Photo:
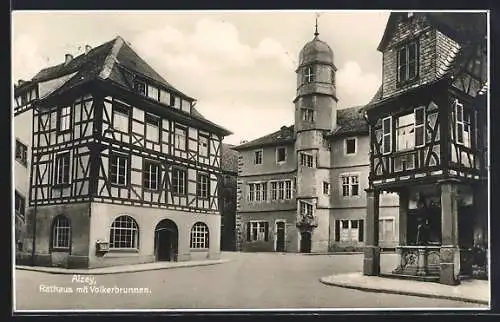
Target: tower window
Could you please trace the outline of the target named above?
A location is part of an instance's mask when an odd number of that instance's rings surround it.
[[[314,122],[314,111],[311,109],[302,109],[302,119],[305,121]]]
[[[412,42],[398,49],[398,82],[405,82],[410,81],[414,79],[418,76],[418,47],[416,42]]]
[[[333,70],[331,70],[331,82],[333,86],[336,86],[335,71]]]
[[[314,81],[314,75],[312,67],[307,67],[305,68],[304,77],[304,83],[310,83]]]

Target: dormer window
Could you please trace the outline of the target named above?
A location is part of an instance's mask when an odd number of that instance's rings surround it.
[[[310,83],[314,81],[314,77],[313,68],[311,67],[306,67],[304,73],[304,83]]]
[[[134,91],[139,94],[144,95],[146,95],[146,85],[143,81],[137,80],[135,80],[134,83]]]
[[[397,66],[398,70],[398,83],[402,83],[410,81],[416,79],[418,75],[418,47],[416,42],[412,42],[405,45],[398,49],[398,62]]]

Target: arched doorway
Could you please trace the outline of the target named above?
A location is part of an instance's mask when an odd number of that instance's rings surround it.
[[[177,261],[178,249],[178,229],[176,224],[172,220],[166,219],[162,219],[157,225],[155,229],[155,256],[157,261]]]
[[[310,253],[311,251],[312,238],[311,234],[312,235],[310,231],[301,231],[300,234],[301,237],[300,242],[300,252],[303,253]]]

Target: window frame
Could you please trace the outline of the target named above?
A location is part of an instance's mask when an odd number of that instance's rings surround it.
[[[25,216],[26,206],[26,198],[17,190],[15,190],[15,194],[14,209],[16,214],[24,220]]]
[[[263,163],[263,149],[258,149],[253,151],[253,161],[254,165],[262,165]],[[257,163],[258,158],[257,157],[259,154],[260,152],[260,163]]]
[[[188,148],[188,128],[184,126],[177,124],[175,124],[174,129],[174,146],[175,150],[185,152],[187,152]],[[183,147],[178,147],[178,144],[182,142],[181,141],[183,142]],[[183,135],[179,135],[181,134],[176,131],[182,131]],[[179,140],[179,138],[183,138],[181,137],[185,138],[183,140]]]
[[[268,242],[269,240],[269,221],[259,220],[251,220],[246,224],[250,226],[249,230],[247,227],[247,234],[250,232],[250,236],[247,235],[247,241],[248,242]],[[258,237],[263,236],[263,239]],[[264,232],[261,231],[263,228]],[[254,235],[254,231],[255,229],[255,233]]]
[[[72,168],[71,167],[72,163],[71,162],[71,155],[70,151],[62,151],[55,154],[54,160],[54,186],[58,186],[58,187],[71,185],[72,178],[71,177]],[[63,166],[63,171],[67,170],[67,173],[63,172],[62,175],[62,181],[60,175],[61,175],[60,170],[61,164],[59,163],[63,161]],[[64,164],[63,160],[64,161],[67,157],[67,164]],[[67,176],[67,182],[65,180]]]
[[[396,236],[396,224],[395,217],[393,216],[389,216],[385,217],[380,217],[379,220],[379,241],[384,242],[395,242]],[[382,223],[386,221],[391,221],[392,223],[392,229],[393,239],[391,240],[384,239],[385,225]],[[380,228],[380,225],[382,224],[383,229]]]
[[[208,225],[206,223],[199,221],[194,224],[191,228],[190,233],[190,250],[208,250],[210,245],[210,233]],[[204,228],[201,230],[198,228]]]
[[[393,126],[392,115],[385,117],[382,120],[382,155],[387,155],[392,153],[393,145],[393,139],[392,134]],[[386,133],[385,122],[387,119],[389,122],[389,129],[388,133]],[[384,139],[389,136],[389,146],[387,151],[386,149],[386,143],[385,145],[386,140]]]
[[[301,166],[309,168],[314,168],[314,157],[313,153],[302,151],[300,151],[299,154],[299,161]]]
[[[364,230],[365,224],[364,219],[353,219],[339,218],[335,219],[334,226],[334,241],[341,243],[363,243],[365,238],[364,237]],[[348,238],[343,240],[341,232],[347,230],[347,234]],[[357,230],[357,238],[353,238],[352,230]],[[343,227],[345,222],[347,222],[347,228]],[[356,227],[352,227],[354,222],[356,222]]]
[[[329,182],[323,181],[323,194],[326,195],[330,195],[331,188],[331,184]]]
[[[113,130],[120,133],[124,133],[129,134],[131,131],[131,122],[132,108],[125,106],[114,101],[112,107],[112,118],[111,122],[112,122],[111,126]],[[122,131],[122,130],[116,127],[115,120],[115,114],[121,114],[122,116],[126,115],[127,117],[127,132]]]
[[[314,109],[305,107],[306,108],[301,108],[302,116],[302,121],[308,122],[312,122],[311,123],[315,121]]]
[[[172,175],[170,186],[171,191],[173,195],[178,196],[186,196],[187,194],[187,176],[188,174],[187,169],[181,167],[175,166],[172,168],[171,177]],[[178,179],[176,183],[178,184],[182,183],[182,186],[178,185],[174,185],[174,179],[175,179],[174,175],[174,171],[178,172],[183,174],[183,180]],[[182,187],[182,191],[178,191],[180,190],[179,188],[175,189],[173,188],[175,187]]]
[[[155,143],[160,143],[161,139],[161,131],[162,133],[161,124],[161,119],[160,117],[150,113],[146,113],[144,121],[145,125],[144,129],[145,131],[145,137],[146,141],[152,142]],[[148,127],[156,127],[158,133],[157,134],[157,139],[155,140],[151,139],[148,135],[149,134]]]
[[[132,216],[125,214],[121,214],[116,216],[111,223],[109,230],[109,247],[110,251],[130,250],[135,251],[139,250],[139,235],[140,231],[139,226],[136,220]],[[116,230],[120,231],[130,231],[130,236],[129,240],[122,241],[122,237],[117,243],[127,242],[131,242],[130,247],[115,247],[116,237]],[[120,220],[119,223],[125,223],[125,227],[120,226],[119,228],[115,226],[119,219],[127,219],[127,221]],[[129,223],[130,223],[130,227],[127,227]],[[124,236],[127,237],[127,235]]]
[[[148,85],[144,80],[137,78],[136,77],[133,81],[133,89],[135,93],[148,97],[147,91],[147,87]],[[143,91],[139,91],[138,85],[142,85],[144,90]]]
[[[339,186],[340,184],[339,191],[340,197],[344,199],[360,198],[361,196],[361,188],[360,179],[361,175],[357,172],[352,172],[354,173],[343,173],[339,174]],[[353,193],[354,188],[352,187],[357,186],[357,193],[355,196]],[[348,195],[344,195],[344,188],[347,186]],[[346,180],[344,179],[347,179],[347,183],[345,182]],[[352,180],[355,179],[357,180]]]
[[[211,187],[211,183],[210,176],[208,173],[198,173],[197,175],[196,190],[196,194],[198,198],[207,200],[209,199],[211,195],[211,190],[210,192]],[[202,179],[204,178],[206,179],[205,186],[205,190],[203,190],[203,186],[204,184]],[[202,193],[205,192],[205,194]]]
[[[157,192],[161,189],[162,175],[161,163],[157,161],[152,160],[143,158],[142,184],[144,190]],[[155,183],[156,181],[156,188],[152,187],[151,185],[153,176],[151,176],[151,166],[155,166],[156,168]],[[149,181],[149,186],[145,183]],[[149,175],[146,174],[149,172]]]
[[[73,110],[72,105],[66,105],[62,106],[59,106],[57,110],[57,132],[58,134],[62,133],[66,133],[70,132],[72,128],[73,114]],[[67,128],[63,128],[63,124],[67,124]],[[67,122],[63,122],[63,120],[67,120]],[[69,112],[65,113],[66,109]]]
[[[357,137],[349,137],[344,139],[344,155],[349,156],[355,156],[357,153],[358,149],[357,144],[358,146],[358,141]],[[348,141],[354,141],[354,152],[349,153],[348,150]]]
[[[206,134],[199,134],[198,137],[198,154],[203,157],[208,157],[210,154],[210,136]],[[206,153],[202,154],[201,152],[202,140],[200,139],[206,139]]]
[[[419,77],[420,57],[419,46],[419,39],[413,39],[399,46],[396,51],[396,61],[397,65],[396,70],[396,75],[397,85],[400,86],[416,81]],[[415,74],[410,78],[410,48],[412,45],[415,46],[415,53],[414,62],[415,66],[414,69]],[[400,52],[404,51],[405,57],[405,64],[401,65],[401,57]],[[401,69],[405,68],[405,74],[403,79],[401,79]]]
[[[276,164],[280,165],[286,163],[287,159],[287,151],[286,147],[282,146],[278,147],[276,147]],[[279,152],[280,150],[284,151],[283,156],[284,154],[284,159],[280,161],[279,158]]]
[[[415,148],[419,148],[425,146],[426,144],[426,126],[427,122],[426,115],[426,110],[425,106],[419,106],[415,108],[414,109],[414,141],[415,139],[414,146]],[[422,129],[422,142],[421,144],[417,144],[417,137],[418,137],[417,133],[417,129],[421,129],[420,128]],[[421,124],[417,124],[417,111],[420,111],[418,110],[422,110],[422,122]]]
[[[71,234],[72,232],[70,219],[65,214],[60,214],[55,216],[52,222],[51,229],[51,236],[50,247],[51,251],[63,251],[68,252],[71,250],[72,242]],[[59,237],[62,232],[66,232],[63,235],[63,243],[61,246]],[[68,226],[61,226],[57,225],[64,219]]]
[[[130,183],[130,156],[126,154],[114,151],[109,153],[109,163],[108,167],[109,177],[108,179],[111,186],[120,187],[128,187]],[[120,173],[119,174],[120,164],[119,159],[125,160],[125,171],[124,175],[125,181],[123,184],[119,183]],[[112,171],[113,167],[113,158],[117,158],[117,162],[116,166],[117,172],[114,176]],[[116,179],[116,182],[112,180],[115,175]]]
[[[15,143],[15,160],[22,165],[22,166],[27,167],[28,163],[28,146],[21,142],[20,139],[16,138]],[[20,157],[18,157],[18,149],[20,152]]]
[[[312,66],[305,66],[304,69],[303,80],[303,84],[309,84],[315,81],[315,75],[314,70]]]

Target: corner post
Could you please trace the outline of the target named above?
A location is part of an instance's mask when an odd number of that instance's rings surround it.
[[[369,188],[365,190],[367,195],[366,218],[366,242],[364,250],[363,273],[365,275],[372,276],[376,276],[380,274],[380,261],[379,232],[379,197],[380,191],[377,189]]]
[[[458,238],[458,217],[457,182],[449,180],[440,181],[441,201],[442,241],[440,252],[440,283],[450,285],[459,285],[460,259],[460,252]]]

